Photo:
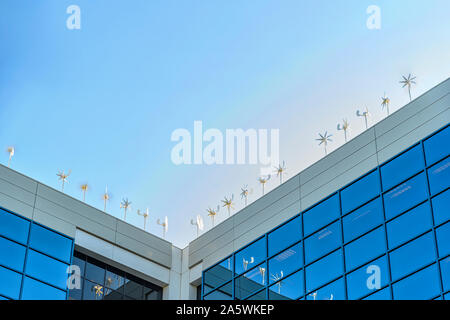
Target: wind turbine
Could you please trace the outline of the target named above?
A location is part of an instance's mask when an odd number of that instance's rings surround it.
[[[244,257],[243,260],[243,267],[246,272],[247,269],[249,264],[253,264],[254,262],[254,258],[253,256],[248,260],[247,261]]]
[[[337,126],[337,130],[343,130],[344,132],[345,142],[347,142],[347,131],[349,130],[350,126],[349,121],[348,123],[347,119],[343,119],[342,125],[339,123]]]
[[[162,226],[163,228],[163,238],[165,239],[166,234],[168,230],[168,218],[166,215],[163,222],[161,222],[160,219],[157,220],[157,224]]]
[[[359,117],[364,117],[365,121],[366,130],[368,127],[368,117],[370,117],[370,114],[367,107],[366,107],[365,111],[361,112],[360,110],[357,110],[356,115]]]
[[[286,174],[286,168],[285,161],[283,161],[282,165],[280,165],[277,167],[275,167],[275,172],[280,179],[280,186],[282,183],[283,174]]]
[[[282,278],[283,278],[283,271],[280,271],[280,276],[278,273],[274,274],[271,275],[271,278],[273,282],[277,282],[278,290],[278,294],[280,294],[281,293],[282,281],[278,281]]]
[[[199,231],[202,231],[204,229],[204,225],[202,217],[199,215],[197,215],[195,222],[194,219],[191,219],[191,224],[195,226],[196,227],[197,237],[199,236]]]
[[[253,189],[248,190],[248,185],[245,185],[242,189],[241,187],[241,191],[240,196],[241,194],[241,199],[244,199],[245,203],[245,207],[246,205],[247,207],[248,197],[253,191]]]
[[[271,176],[270,174],[266,176],[262,176],[258,178],[258,182],[262,185],[262,195],[264,195],[265,184],[270,180]]]
[[[149,210],[150,209],[146,208],[146,211],[141,213],[141,212],[138,208],[137,213],[138,215],[143,216],[144,222],[144,230],[146,230],[146,222],[149,215]]]
[[[215,217],[218,213],[220,209],[220,208],[219,204],[216,209],[217,210],[211,209],[213,208],[208,208],[207,211],[208,212],[208,216],[210,216],[212,220],[212,227],[214,227],[214,221]]]
[[[319,141],[319,146],[323,144],[324,145],[325,155],[327,155],[327,148],[328,142],[330,142],[332,141],[331,136],[332,136],[331,134],[329,135],[326,131],[323,135],[319,133],[319,138],[315,140]]]
[[[83,202],[85,202],[85,198],[87,190],[89,189],[89,185],[86,183],[85,183],[81,185],[80,188],[82,192],[83,196]]]
[[[408,77],[402,76],[403,80],[399,81],[399,83],[403,84],[402,88],[406,87],[407,85],[410,101],[412,100],[411,95],[411,86],[416,84],[415,79],[416,79],[415,75],[413,78],[411,74],[409,74]]]
[[[9,153],[8,168],[10,168],[10,166],[11,160],[14,155],[15,151],[15,148],[13,146],[9,146],[11,147],[8,147],[6,151]]]
[[[66,181],[68,184],[67,178],[68,180],[68,178],[71,173],[70,169],[67,173],[64,173],[64,171],[59,171],[57,174],[57,175],[62,182],[62,188],[61,190],[63,193],[64,189],[64,185]]]
[[[108,193],[108,189],[106,185],[105,192],[102,196],[102,198],[104,202],[104,212],[106,212],[106,207],[107,203],[110,199],[111,195]]]
[[[262,277],[262,285],[265,285],[265,276],[266,268],[259,266],[259,271]]]
[[[131,202],[127,199],[129,198],[124,198],[121,203],[119,207],[124,209],[124,221],[126,221],[127,211],[130,206],[131,206]]]
[[[234,198],[234,194],[232,194],[231,198],[224,197],[224,200],[221,200],[223,204],[222,207],[226,207],[228,212],[228,217],[230,217],[231,213],[231,209],[234,209],[234,204],[233,202]]]
[[[381,104],[383,110],[386,106],[387,115],[389,116],[389,109],[390,99],[386,96],[386,92],[382,98],[381,97],[382,101],[382,103]]]

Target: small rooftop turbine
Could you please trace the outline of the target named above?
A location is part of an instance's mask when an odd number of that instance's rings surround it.
[[[138,208],[137,213],[137,214],[143,217],[144,223],[144,230],[146,230],[146,222],[149,215],[149,210],[147,207],[145,212],[141,212]]]
[[[204,228],[203,218],[199,215],[197,215],[195,222],[194,219],[191,219],[191,224],[195,226],[196,228],[197,238],[199,235],[199,231],[202,231]]]
[[[165,239],[166,234],[168,230],[168,218],[166,215],[163,222],[161,222],[160,219],[157,220],[157,224],[162,226],[163,228],[163,238]]]
[[[224,200],[221,200],[223,204],[222,207],[226,207],[228,212],[228,217],[232,216],[231,215],[231,210],[233,209],[234,211],[234,204],[233,202],[234,198],[234,194],[232,194],[231,198],[224,197]]]
[[[127,212],[128,208],[132,207],[131,206],[131,202],[127,199],[129,198],[123,198],[123,199],[120,205],[120,208],[124,209],[124,221],[126,221]]]
[[[246,185],[242,188],[241,189],[241,194],[240,192],[241,198],[242,199],[244,199],[245,205],[246,207],[248,202],[248,197],[253,191],[253,189],[248,189],[248,185]]]
[[[14,155],[15,151],[15,148],[13,146],[9,146],[6,151],[7,151],[8,155],[9,153],[8,168],[10,168],[11,160]]]
[[[89,188],[89,185],[86,183],[85,183],[81,185],[80,188],[82,192],[83,196],[83,202],[85,202],[86,191],[87,192]]]
[[[282,283],[284,281],[279,281],[282,277],[283,279],[283,272],[281,269],[280,274],[276,273],[271,275],[271,278],[273,282],[277,282],[277,284],[276,284],[278,288],[278,293],[279,295],[281,291]]]
[[[277,167],[275,167],[275,172],[280,179],[280,185],[282,184],[283,174],[286,174],[286,167],[285,162],[284,160],[281,166],[281,164]]]
[[[218,205],[216,209],[217,210],[211,209],[213,208],[209,208],[207,209],[208,215],[209,217],[210,215],[212,222],[212,227],[214,227],[214,221],[215,217],[218,213],[220,209],[220,205]]]
[[[104,212],[106,212],[106,207],[107,203],[110,199],[111,195],[108,193],[108,189],[106,185],[105,192],[102,196],[102,198],[104,202]]]
[[[416,84],[415,79],[416,79],[415,75],[413,78],[411,74],[409,74],[408,77],[402,76],[403,80],[400,81],[401,84],[403,84],[402,88],[407,87],[408,89],[408,90],[410,101],[412,100],[411,95],[411,86]]]
[[[337,130],[343,130],[344,132],[345,143],[346,141],[347,143],[347,131],[349,130],[350,126],[349,121],[348,123],[347,119],[343,119],[342,125],[339,123],[337,126]]]
[[[386,96],[386,92],[382,98],[381,97],[382,101],[382,104],[381,102],[382,109],[386,108],[387,114],[389,117],[389,109],[390,99]]]
[[[243,267],[246,272],[247,269],[249,264],[253,264],[254,262],[254,258],[253,256],[248,260],[247,261],[244,257],[243,260]]]
[[[271,176],[270,174],[266,176],[262,176],[258,178],[258,182],[261,184],[262,188],[262,195],[266,194],[265,193],[265,184],[270,180]]]
[[[370,117],[370,114],[367,107],[366,106],[366,110],[362,112],[359,110],[357,110],[356,115],[359,117],[364,117],[366,129],[368,128],[368,117]]]
[[[64,173],[64,171],[59,171],[57,174],[57,175],[62,182],[62,186],[61,190],[63,193],[64,189],[64,186],[67,181],[68,184],[68,178],[71,173],[70,169],[67,173]]]
[[[319,138],[315,139],[318,141],[319,141],[319,146],[323,144],[324,146],[325,155],[327,155],[327,148],[328,142],[330,142],[332,141],[331,137],[332,135],[325,132],[324,135],[323,135],[319,133]]]

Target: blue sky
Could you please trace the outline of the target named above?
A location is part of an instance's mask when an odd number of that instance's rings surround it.
[[[81,199],[80,183],[88,182],[92,187],[87,196],[87,203],[102,209],[101,195],[106,184],[113,195],[108,212],[117,217],[122,215],[119,205],[122,197],[128,197],[132,204],[129,222],[142,227],[142,219],[136,215],[136,209],[150,208],[150,232],[161,235],[161,229],[154,221],[167,215],[170,223],[167,239],[182,247],[194,238],[195,231],[188,221],[197,214],[204,215],[206,230],[211,226],[205,210],[209,206],[216,206],[225,195],[235,194],[237,210],[243,206],[238,196],[242,184],[255,189],[250,201],[257,199],[261,191],[256,181],[260,167],[255,165],[228,166],[208,165],[175,166],[171,161],[171,134],[177,127],[192,130],[194,120],[202,120],[205,128],[217,128],[223,131],[228,128],[276,128],[280,130],[280,157],[287,162],[288,179],[324,155],[315,140],[317,133],[327,130],[335,135],[329,151],[343,144],[342,132],[336,132],[336,125],[344,116],[350,120],[353,137],[363,130],[363,121],[354,116],[356,109],[367,106],[373,115],[372,124],[384,117],[380,97],[386,92],[391,99],[391,110],[395,111],[409,101],[407,93],[398,83],[402,75],[413,73],[419,82],[413,89],[413,98],[449,77],[450,71],[450,4],[447,0],[423,1],[380,1],[376,0],[316,1],[271,1],[263,0],[201,1],[9,0],[0,2],[0,119],[0,149],[12,145],[16,146],[13,168],[57,189],[61,187],[56,176],[57,170],[73,170],[64,192]],[[381,30],[369,30],[366,26],[366,7],[375,4],[381,8]],[[68,30],[66,8],[73,3],[81,8],[81,30]],[[267,191],[278,185],[277,178],[267,184]],[[6,164],[8,157],[6,151],[1,162]],[[217,221],[226,217],[224,209]]]

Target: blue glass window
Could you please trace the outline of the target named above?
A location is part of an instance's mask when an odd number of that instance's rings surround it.
[[[83,300],[102,300],[105,292],[105,288],[101,285],[90,281],[88,280],[84,280],[83,289]]]
[[[424,159],[422,149],[420,144],[411,149],[392,160],[382,166],[381,167],[381,174],[382,180],[383,190],[387,190],[422,170],[424,166]]]
[[[265,263],[264,263],[248,271],[234,280],[235,288],[235,297],[238,299],[243,299],[251,294],[264,288],[267,283],[267,267]]]
[[[450,154],[450,143],[449,145],[450,137],[450,126],[441,131],[424,141],[424,146],[427,164],[430,165]]]
[[[219,286],[232,279],[232,268],[233,264],[232,257],[228,257],[228,258],[224,260],[218,264],[209,269],[204,273],[204,277],[203,282],[205,286],[204,291],[205,294],[215,288]]]
[[[1,209],[0,210],[0,234],[15,241],[25,244],[27,243],[28,239],[29,228],[30,222],[15,215],[7,212]]]
[[[384,220],[382,208],[381,199],[377,198],[343,218],[344,239],[345,243],[350,241],[361,235],[377,226],[382,224]]]
[[[230,282],[212,292],[204,297],[204,300],[231,300],[232,298],[232,287],[231,282]]]
[[[260,262],[264,260],[266,256],[266,240],[265,236],[253,243],[235,254],[235,273],[240,274],[256,265]]]
[[[26,273],[31,276],[41,280],[65,290],[68,276],[68,274],[66,273],[68,265],[49,257],[39,253],[33,250],[29,250],[27,258],[26,269]]]
[[[436,263],[398,282],[393,285],[393,289],[394,299],[399,300],[422,300],[431,299],[440,293],[438,273]]]
[[[450,254],[450,222],[449,222],[445,224],[436,229],[436,233],[437,241],[439,256],[442,257],[446,256],[446,255]]]
[[[440,194],[432,199],[433,215],[434,215],[435,225],[438,225],[449,220],[450,218],[450,210],[447,208],[450,208],[450,189]]]
[[[340,246],[342,241],[341,234],[340,221],[337,221],[329,226],[317,232],[305,240],[305,251],[306,265]]]
[[[349,271],[369,261],[374,258],[383,254],[386,250],[386,245],[384,229],[381,227],[375,230],[352,242],[346,245],[344,249],[345,251],[345,260],[347,271]]]
[[[403,183],[397,187],[385,194],[384,197],[385,208],[386,218],[389,219],[403,212],[417,204],[423,201],[428,197],[426,187],[427,184],[425,175],[422,173]]]
[[[296,244],[274,257],[269,260],[269,283],[272,283],[285,276],[286,276],[302,267],[303,263],[303,250],[301,244]]]
[[[391,295],[390,288],[388,287],[376,292],[365,298],[362,300],[391,300]]]
[[[259,292],[245,299],[248,300],[266,300],[266,290],[264,289]]]
[[[390,254],[391,274],[394,281],[418,269],[435,260],[435,249],[431,231],[415,240],[391,252]]]
[[[44,252],[52,256],[65,262],[69,263],[71,258],[72,240],[40,226],[33,223],[30,239],[30,246],[34,249]]]
[[[292,300],[297,299],[304,295],[304,286],[303,271],[300,271],[272,285],[269,289],[269,300]]]
[[[380,191],[380,183],[379,174],[377,170],[376,170],[342,190],[341,193],[342,209],[343,213],[349,212],[378,195]]]
[[[450,186],[450,156],[428,169],[428,175],[430,186],[430,191],[432,195],[436,194]]]
[[[442,277],[444,291],[449,291],[450,289],[450,256],[440,261],[440,265]]]
[[[12,299],[19,299],[20,290],[22,279],[22,275],[8,269],[0,267],[0,294],[4,296],[8,297]]]
[[[22,300],[66,300],[66,292],[47,285],[39,281],[26,277],[25,276],[23,287]]]
[[[301,220],[301,216],[298,216],[275,230],[268,234],[268,244],[269,256],[271,256],[295,243],[301,239],[302,233]]]
[[[324,284],[338,277],[343,274],[343,259],[341,250],[337,250],[329,255],[314,263],[307,267],[306,268],[306,289],[308,293]]]
[[[23,273],[23,269],[25,258],[26,248],[23,246],[14,242],[8,240],[4,238],[0,237],[0,265],[2,265],[16,270]]]
[[[303,213],[303,220],[304,226],[305,236],[309,235],[315,231],[325,226],[340,216],[339,203],[339,196],[340,195],[336,194],[312,208],[307,211]]]
[[[106,270],[105,272],[105,265],[93,260],[89,259],[86,263],[86,266],[85,277],[90,280],[94,282],[98,283],[102,285],[104,284]]]
[[[393,220],[388,223],[387,224],[388,242],[390,250],[391,249],[399,245],[428,230],[432,228],[432,223],[430,207],[428,202],[426,202],[407,212]]]
[[[386,255],[356,270],[348,275],[347,278],[348,298],[351,300],[355,300],[367,295],[385,286],[389,281],[389,276],[388,265]]]
[[[320,289],[310,293],[306,296],[307,300],[344,300],[345,298],[345,291],[344,282],[343,278],[341,278],[337,280]]]

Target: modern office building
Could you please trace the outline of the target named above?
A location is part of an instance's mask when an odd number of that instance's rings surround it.
[[[450,299],[450,78],[440,84],[381,121],[193,241],[183,250],[170,243],[6,167],[0,166],[0,292],[2,299],[248,299]]]

